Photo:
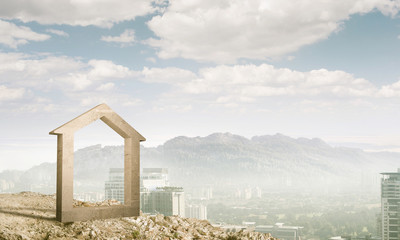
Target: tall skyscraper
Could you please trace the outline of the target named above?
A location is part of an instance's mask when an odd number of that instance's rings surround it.
[[[113,199],[118,201],[122,203],[123,205],[124,201],[124,169],[122,168],[110,168],[109,173],[109,180],[105,182],[105,199]]]
[[[141,188],[145,188],[148,190],[153,191],[157,189],[157,188],[169,186],[168,175],[168,169],[166,168],[143,168],[141,175]]]
[[[141,209],[144,213],[148,213],[153,214],[158,213],[162,214],[166,216],[178,215],[185,218],[185,198],[183,188],[177,187],[161,187],[163,188],[158,188],[154,191],[150,191],[146,189],[142,189],[141,195],[141,199],[140,206],[141,204]]]
[[[382,225],[382,240],[400,240],[400,169],[398,169],[398,172],[382,173],[381,186],[381,203]]]
[[[124,168],[110,168],[109,173],[109,179],[105,183],[105,199],[114,199],[124,203]],[[151,191],[155,190],[160,187],[165,187],[169,185],[168,178],[168,169],[164,168],[143,168],[140,182],[141,188],[145,188]]]
[[[194,218],[202,220],[207,220],[207,208],[205,205],[201,204],[187,204],[185,208],[185,217],[190,218]]]
[[[174,215],[185,216],[185,198],[183,188],[177,187],[169,187],[168,176],[168,169],[164,168],[143,168],[140,181],[141,187],[140,200],[140,207],[143,212],[152,214],[159,213],[169,216]],[[105,182],[105,199],[114,199],[124,203],[124,168],[110,168],[108,181]]]

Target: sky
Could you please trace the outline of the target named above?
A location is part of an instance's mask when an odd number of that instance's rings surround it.
[[[125,0],[78,0],[38,1],[15,0],[0,2],[0,171],[7,169],[27,169],[42,162],[56,162],[56,137],[47,133],[101,103],[106,103],[147,139],[143,146],[157,146],[176,136],[206,136],[215,132],[228,132],[248,137],[280,133],[293,137],[320,138],[334,146],[355,146],[370,151],[387,150],[400,152],[400,0],[219,0],[173,0],[169,1]],[[101,122],[95,123],[75,133],[75,150],[92,144],[123,145],[122,138]]]

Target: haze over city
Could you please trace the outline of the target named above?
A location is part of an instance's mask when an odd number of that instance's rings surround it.
[[[394,240],[400,239],[400,126],[400,0],[222,0],[218,1],[206,0],[80,0],[36,1],[0,1],[0,239],[47,239],[72,238],[171,239]]]
[[[19,0],[0,2],[0,171],[7,169],[27,169],[42,162],[55,162],[56,139],[47,132],[104,101],[148,139],[143,146],[157,146],[176,136],[206,136],[215,132],[229,132],[247,137],[280,133],[293,137],[321,138],[332,145],[357,147],[372,151],[386,150],[400,151],[399,109],[400,91],[400,21],[398,15],[400,2],[387,0],[317,1],[131,1],[108,2],[86,1],[29,2]],[[121,139],[116,135],[108,136],[110,130],[98,123],[80,135],[75,149],[86,146],[94,139],[102,139],[105,145],[121,145]]]

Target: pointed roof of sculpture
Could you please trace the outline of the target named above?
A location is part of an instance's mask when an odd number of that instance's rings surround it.
[[[57,128],[50,132],[49,134],[54,135],[68,134],[72,134],[78,130],[90,124],[99,119],[105,123],[116,132],[124,138],[134,137],[141,141],[145,141],[146,139],[116,113],[107,105],[103,103],[93,108],[77,117]]]

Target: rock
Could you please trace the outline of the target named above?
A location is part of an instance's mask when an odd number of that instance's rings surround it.
[[[244,239],[276,240],[268,234],[244,231],[228,234],[221,229],[213,227],[208,221],[202,220],[183,218],[175,216],[165,216],[161,215],[151,216],[143,214],[137,217],[129,217],[88,221],[65,224],[55,221],[55,199],[54,195],[46,195],[27,192],[16,194],[0,194],[0,207],[3,211],[0,214],[0,239],[20,240],[29,239],[108,239],[112,240],[127,239],[150,239],[161,240],[178,239],[182,240],[201,239],[234,239]],[[106,206],[117,205],[121,203],[112,199],[98,203],[90,203],[78,201],[74,201],[74,206],[79,207]],[[49,209],[44,212],[43,209]]]

